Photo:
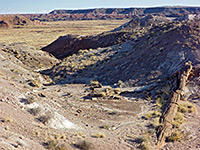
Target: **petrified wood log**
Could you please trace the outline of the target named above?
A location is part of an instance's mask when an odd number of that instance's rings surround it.
[[[163,114],[160,120],[160,123],[163,125],[157,131],[157,140],[158,138],[157,144],[157,148],[161,148],[164,145],[166,137],[171,134],[172,124],[173,121],[177,112],[178,106],[180,99],[181,95],[183,95],[183,93],[187,80],[192,69],[192,67],[191,63],[186,63],[182,70],[181,70],[177,73],[175,75],[172,82],[171,86],[174,86],[170,89],[172,89],[171,95],[169,97],[168,104],[163,112]]]

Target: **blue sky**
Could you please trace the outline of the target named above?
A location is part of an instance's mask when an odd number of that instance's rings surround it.
[[[52,11],[50,10],[59,9],[76,9],[95,8],[99,8],[103,7],[107,8],[116,7],[144,7],[165,6],[175,6],[179,5],[184,6],[199,6],[200,8],[200,0],[0,0],[0,13],[39,13],[44,12],[46,13]]]

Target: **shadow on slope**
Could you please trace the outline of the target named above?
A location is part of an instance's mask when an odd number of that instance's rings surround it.
[[[82,83],[88,83],[89,80],[96,79],[104,84],[113,85],[120,85],[126,87],[142,88],[146,86],[150,87],[155,85],[166,78],[171,76],[182,68],[186,61],[191,61],[196,66],[198,66],[200,61],[200,53],[199,51],[200,47],[198,38],[200,33],[199,30],[199,22],[176,22],[174,23],[170,23],[154,27],[145,35],[140,37],[136,40],[126,42],[121,45],[93,50],[87,51],[89,50],[81,51],[76,55],[70,56],[65,59],[59,64],[58,64],[51,69],[47,71],[44,70],[42,73],[50,75],[53,80],[58,84],[71,83],[71,82]]]
[[[57,59],[62,59],[66,57],[77,53],[79,50],[84,49],[95,49],[99,47],[106,47],[118,44],[120,44],[129,40],[134,36],[138,35],[140,36],[149,30],[151,27],[170,22],[171,20],[165,17],[149,15],[148,16],[140,17],[135,17],[129,22],[120,27],[113,30],[114,31],[106,32],[92,36],[84,36],[68,35],[60,37],[57,40],[43,48],[41,49],[48,52],[54,55]]]

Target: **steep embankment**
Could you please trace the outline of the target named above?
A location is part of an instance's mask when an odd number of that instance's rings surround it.
[[[68,35],[60,37],[55,41],[49,45],[41,49],[48,52],[54,55],[56,58],[61,59],[65,58],[66,57],[77,53],[79,50],[84,49],[91,49],[89,48],[95,49],[99,47],[106,47],[112,45],[118,44],[122,42],[124,42],[130,38],[130,33],[126,32],[120,32],[116,33],[103,33],[96,36],[78,36]]]
[[[140,36],[146,32],[153,26],[155,26],[166,23],[171,22],[171,20],[166,18],[167,17],[162,17],[150,15],[143,17],[136,17],[126,24],[109,32],[105,32],[97,35],[89,36],[82,36],[68,35],[60,37],[57,40],[43,48],[41,49],[48,52],[49,52],[59,59],[62,59],[68,56],[75,54],[80,50],[89,49],[95,49],[101,47],[106,47],[122,43],[128,41],[132,37],[140,35]]]

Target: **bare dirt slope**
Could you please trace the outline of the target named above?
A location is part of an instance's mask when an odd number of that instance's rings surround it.
[[[197,67],[199,67],[199,47],[199,22],[189,22],[185,23],[179,22],[174,23],[169,23],[155,26],[149,30],[146,34],[139,36],[121,44],[105,48],[100,48],[93,50],[82,50],[76,55],[68,57],[58,64],[51,69],[46,72],[48,74],[53,78],[60,76],[67,79],[69,81],[70,77],[77,77],[72,79],[79,81],[83,78],[83,84],[85,78],[96,79],[101,82],[105,84],[116,84],[120,79],[122,82],[126,82],[132,86],[141,86],[153,83],[158,80],[171,75],[178,71],[185,62],[190,61]]]
[[[35,51],[31,52],[22,42],[10,45],[2,45],[3,47],[0,54],[1,68],[0,66],[1,78],[1,97],[0,106],[1,130],[0,145],[1,149],[38,149],[51,148],[47,141],[57,137],[59,142],[53,146],[60,146],[60,144],[64,144],[67,149],[77,149],[75,144],[82,140],[86,140],[88,144],[95,149],[131,149],[132,146],[124,141],[128,134],[139,133],[143,132],[143,129],[139,130],[135,130],[137,126],[141,126],[142,120],[138,118],[138,114],[142,115],[149,107],[148,105],[146,110],[142,105],[149,102],[135,100],[137,99],[130,100],[123,98],[119,98],[122,100],[111,100],[102,98],[91,101],[90,98],[86,98],[89,92],[84,91],[90,87],[85,85],[75,84],[63,85],[45,86],[41,85],[49,81],[43,76],[34,71],[33,68],[37,69],[38,66],[34,66],[34,59],[30,66],[28,59],[33,58],[37,59],[37,57],[32,57]],[[18,55],[23,56],[26,51],[30,53],[25,60],[13,54],[12,49],[16,50]],[[38,59],[43,57],[44,53],[41,50],[41,54]],[[47,121],[41,118],[45,116],[49,117]],[[50,60],[54,60],[49,56],[44,56]],[[130,130],[126,130],[126,126],[130,126]],[[24,47],[22,52],[19,47]],[[130,107],[125,107],[127,103]],[[40,110],[35,112],[36,108]],[[135,124],[131,124],[134,120]],[[123,141],[119,143],[119,139]],[[117,135],[120,139],[116,138]],[[108,145],[108,140],[110,141]]]
[[[64,59],[58,64],[51,69],[42,71],[45,75],[49,75],[56,84],[61,85],[68,83],[88,83],[92,80],[97,80],[106,85],[113,85],[113,87],[121,87],[122,93],[123,96],[134,97],[152,100],[152,103],[160,103],[161,110],[158,108],[154,109],[162,113],[170,93],[174,90],[169,86],[177,72],[182,69],[185,63],[191,61],[192,65],[194,66],[192,76],[188,79],[195,84],[194,90],[198,91],[199,85],[198,86],[199,78],[199,40],[199,21],[187,21],[185,22],[177,22],[162,24],[151,28],[143,35],[138,36],[129,41],[123,43],[123,44],[102,48],[86,50],[82,50],[75,54]],[[184,96],[186,100],[193,102],[193,97],[199,98],[198,94],[189,88],[190,92],[186,92]],[[195,140],[191,144],[194,149],[198,147]],[[101,96],[108,95],[97,92],[95,96]],[[180,126],[175,125],[173,131],[179,130]],[[184,128],[183,134],[187,135],[188,129]],[[190,139],[182,140],[188,144],[189,144]],[[198,117],[198,106],[195,104],[197,108],[197,113],[195,117]],[[197,125],[193,132],[193,133],[197,132]],[[179,119],[178,124],[184,124]],[[183,148],[182,142],[179,148]],[[195,133],[195,138],[199,138]],[[192,107],[191,105],[186,107]],[[184,120],[182,116],[178,118],[182,118]],[[182,126],[187,126],[186,124]],[[180,107],[179,111],[181,111]]]

